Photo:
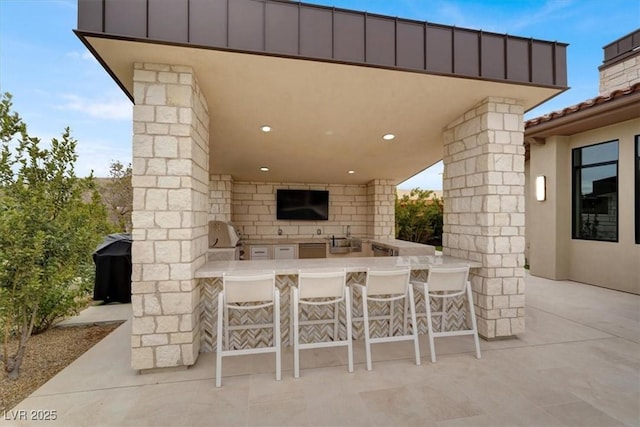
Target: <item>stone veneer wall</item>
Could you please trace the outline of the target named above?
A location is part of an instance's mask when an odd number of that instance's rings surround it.
[[[524,332],[524,250],[525,246],[524,227],[525,222],[523,120],[523,107],[514,100],[490,97],[484,100],[448,126],[444,132],[444,229],[443,238],[444,254],[479,261],[484,266],[470,275],[475,301],[479,332],[485,338],[509,337]]]
[[[605,95],[613,91],[621,89],[625,89],[637,83],[640,83],[640,54],[636,54],[636,55],[625,60],[600,70],[600,80],[599,89],[600,95]]]
[[[234,182],[232,188],[232,220],[244,237],[249,239],[286,238],[323,238],[329,235],[344,235],[349,225],[353,236],[365,236],[367,229],[367,216],[368,208],[367,189],[365,185],[317,184],[299,183],[263,182]],[[300,221],[276,220],[276,189],[298,189],[329,190],[329,221]],[[216,209],[217,200],[211,195],[212,210]],[[282,229],[282,235],[278,237],[278,228]],[[317,229],[321,229],[321,235],[317,236]]]
[[[231,175],[210,174],[209,189],[209,221],[216,220],[228,222],[232,220],[232,202],[233,180]]]
[[[198,283],[194,278],[195,270],[204,263],[207,245],[207,218],[209,195],[208,161],[209,157],[209,122],[208,107],[192,69],[185,66],[135,63],[133,76],[135,104],[133,114],[134,126],[133,149],[133,250],[132,298],[133,318],[131,343],[132,349],[132,368],[140,370],[195,364],[200,344],[198,306],[200,297]]]
[[[391,181],[375,180],[366,185],[320,184],[268,182],[229,182],[226,176],[212,175],[210,186],[210,220],[224,217],[218,212],[225,211],[224,205],[231,196],[231,219],[244,236],[249,239],[326,237],[328,235],[344,235],[348,225],[353,236],[383,239],[395,237],[395,186]],[[296,221],[276,220],[276,190],[281,188],[324,190],[329,190],[329,221]],[[279,227],[283,232],[282,236],[278,236]],[[317,229],[321,229],[321,236],[317,235]],[[230,184],[232,191],[226,190]]]
[[[395,238],[395,202],[396,188],[392,181],[386,180],[374,180],[367,184],[367,197],[369,209],[369,220],[367,226],[367,233],[370,238],[378,239]]]

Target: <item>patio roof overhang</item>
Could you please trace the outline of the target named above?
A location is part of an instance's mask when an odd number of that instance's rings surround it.
[[[566,89],[566,44],[520,38],[344,10],[278,0],[184,0],[180,1],[150,0],[79,0],[78,35],[128,96],[133,99],[133,63],[138,62],[192,66],[210,107],[210,173],[232,174],[236,180],[324,183],[365,183],[375,179],[389,179],[399,183],[442,159],[441,129],[487,96],[518,99],[527,111]],[[391,142],[381,139],[387,132],[397,135]],[[272,133],[261,132],[261,125],[272,126]],[[258,170],[267,165],[269,173]]]

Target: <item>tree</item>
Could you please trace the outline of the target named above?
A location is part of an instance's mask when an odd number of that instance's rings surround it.
[[[60,139],[53,138],[49,148],[43,148],[38,138],[29,136],[26,125],[12,109],[11,95],[5,94],[0,97],[0,333],[3,345],[2,361],[9,378],[17,378],[30,336],[39,330],[45,329],[57,319],[75,312],[79,309],[92,283],[93,273],[91,255],[107,228],[106,211],[94,187],[93,178],[79,178],[75,176],[74,165],[77,159],[76,149],[77,141],[70,136],[69,128],[65,129]],[[18,347],[10,352],[9,339],[18,338]],[[91,194],[90,200],[84,200],[86,194]]]
[[[101,193],[109,212],[109,219],[119,232],[130,232],[132,227],[131,219],[133,199],[133,192],[131,179],[132,175],[132,168],[130,163],[126,167],[119,161],[113,161],[110,165],[108,182],[101,187]]]
[[[400,198],[396,195],[395,211],[396,223],[396,235],[398,239],[421,243],[440,245],[442,240],[443,214],[443,200],[435,196],[431,190],[423,190],[416,188],[410,191],[410,194]]]

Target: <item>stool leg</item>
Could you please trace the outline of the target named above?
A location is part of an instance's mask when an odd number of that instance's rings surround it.
[[[229,309],[228,309],[225,304],[224,311],[224,335],[225,333],[224,347],[226,350],[230,349],[230,333],[229,326],[230,322],[229,315]]]
[[[372,370],[371,351],[369,324],[369,322],[367,296],[366,288],[362,288],[362,295],[363,317],[364,322],[365,342],[366,364],[368,372]]]
[[[406,295],[403,304],[404,315],[403,320],[403,334],[406,335],[408,330],[408,303]],[[411,286],[413,285],[408,285]]]
[[[428,286],[425,282],[423,289],[425,301],[427,316],[427,322],[429,343],[430,349],[431,359],[432,363],[436,363],[436,357],[434,343],[432,319],[429,291],[428,290]]]
[[[294,298],[294,290],[293,292],[294,287],[290,287],[290,297],[289,312],[290,310],[289,317],[289,328],[288,345],[291,346],[293,345],[293,338],[294,324],[293,326],[294,312],[293,304]]]
[[[351,305],[350,290],[346,290],[345,295],[345,301],[346,323],[346,336],[348,352],[348,372],[353,372],[354,369],[353,364],[353,357],[352,334],[352,320]]]
[[[445,332],[445,327],[447,315],[446,306],[447,302],[447,298],[443,297],[444,298],[441,298],[442,303],[441,316],[440,332]]]
[[[292,297],[293,313],[293,339],[294,361],[294,377],[299,379],[299,310],[298,289],[294,287],[292,289],[293,299]]]
[[[222,344],[223,324],[224,302],[224,296],[222,292],[218,296],[217,326],[216,349],[216,386],[217,388],[221,387],[222,367]]]
[[[480,346],[479,341],[477,325],[477,321],[475,315],[475,311],[472,292],[471,287],[469,282],[467,282],[467,296],[470,309],[470,312],[472,327],[474,331],[474,339],[476,350],[476,356],[479,360],[481,357]]]
[[[334,327],[333,340],[335,341],[339,341],[339,302],[334,303]]]
[[[393,336],[394,335],[393,330],[393,325],[395,314],[395,301],[391,300],[393,301],[390,301],[390,309],[389,328],[389,336]]]
[[[411,314],[412,328],[412,332],[414,339],[414,348],[416,360],[416,365],[420,365],[421,363],[420,355],[418,334],[416,317],[415,308],[415,300],[414,295],[413,288],[410,284],[408,287],[409,305],[410,303],[409,309]],[[406,297],[405,300],[406,303]]]
[[[274,297],[274,310],[273,308],[274,316],[274,345],[276,348],[276,380],[281,381],[281,348],[280,313],[280,297],[279,291],[276,287]]]

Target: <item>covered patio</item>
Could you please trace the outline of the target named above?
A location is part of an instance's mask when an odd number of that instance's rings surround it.
[[[273,359],[271,355],[258,355],[226,362],[224,388],[214,388],[215,357],[212,352],[202,354],[197,364],[187,370],[136,375],[129,362],[130,320],[16,407],[14,411],[46,408],[57,411],[57,420],[47,424],[65,426],[195,426],[280,425],[312,426],[395,425],[451,426],[637,426],[640,416],[640,296],[567,281],[552,281],[527,275],[527,330],[516,339],[481,343],[484,358],[475,360],[471,338],[445,339],[438,343],[438,363],[429,363],[425,340],[422,336],[423,365],[415,366],[410,349],[397,344],[375,352],[373,372],[365,371],[363,342],[357,340],[354,346],[356,358],[355,372],[347,375],[344,358],[332,349],[316,349],[302,359],[301,379],[294,380],[292,372],[292,355],[289,348],[283,354],[284,369],[282,382],[273,381]],[[4,427],[28,424],[3,420]]]
[[[515,337],[525,331],[523,113],[566,89],[566,44],[281,0],[100,0],[78,0],[78,36],[135,105],[133,113],[133,244],[131,365],[139,371],[194,365],[204,348],[205,322],[201,320],[202,307],[211,299],[200,273],[206,261],[208,221],[234,221],[247,241],[282,237],[294,242],[305,238],[321,241],[349,230],[353,236],[375,242],[395,239],[394,186],[438,161],[444,160],[443,194],[445,200],[443,254],[482,265],[470,273],[480,334],[487,339]],[[329,191],[329,219],[321,221],[277,220],[275,193],[281,188]]]

